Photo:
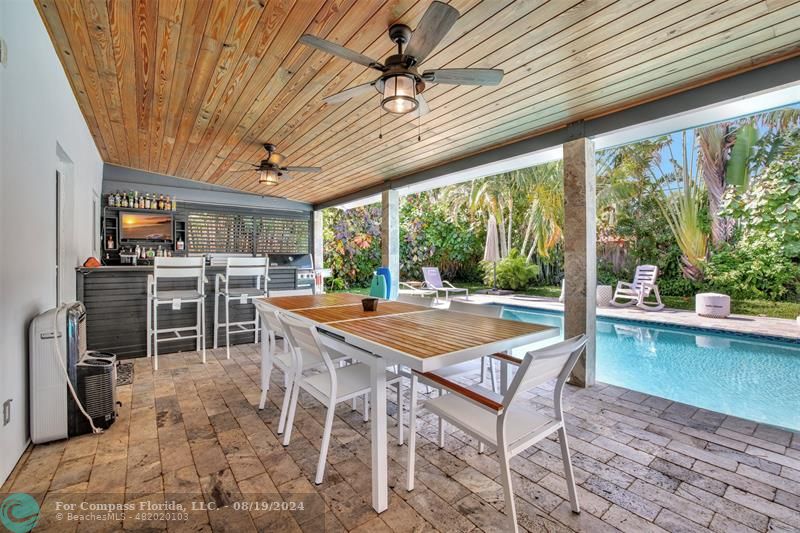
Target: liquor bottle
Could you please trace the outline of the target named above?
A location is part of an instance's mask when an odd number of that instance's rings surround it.
[[[107,206],[110,207],[114,207],[114,195],[113,193],[109,193],[107,196]]]
[[[171,210],[174,211],[177,209],[177,200],[175,196],[173,196],[172,199],[171,206]]]
[[[120,195],[118,190],[114,195],[114,206],[116,207],[120,207],[121,205],[121,200]]]
[[[168,194],[165,198],[164,203],[164,209],[168,211],[171,210],[171,202],[170,197]]]
[[[163,193],[161,196],[160,194],[158,205],[160,210],[163,210],[164,208],[164,198]]]
[[[176,243],[176,249],[179,251],[183,251],[184,249],[185,244],[182,238],[183,237],[179,237],[177,242]]]
[[[151,201],[150,196],[148,192],[145,197],[145,209],[150,209],[150,207]]]
[[[128,195],[123,193],[122,198],[122,202],[121,206],[124,207],[128,207]]]
[[[133,194],[133,200],[132,207],[137,208],[139,203],[139,195],[138,191],[134,191]]]
[[[151,202],[151,209],[155,210],[158,209],[158,199],[156,194],[154,192]]]
[[[110,234],[107,236],[106,249],[114,249],[114,239],[113,235]]]

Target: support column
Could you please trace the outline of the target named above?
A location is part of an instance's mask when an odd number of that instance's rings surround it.
[[[324,268],[323,225],[323,214],[322,210],[316,210],[313,212],[312,229],[313,227],[312,242],[313,265],[316,270]],[[318,280],[315,272],[315,292],[324,292],[324,278]]]
[[[594,145],[588,138],[578,138],[563,145],[565,219],[564,230],[565,294],[564,329],[565,339],[584,333],[589,337],[585,352],[572,372],[570,383],[583,387],[589,387],[595,384],[596,314],[596,194]]]
[[[313,212],[313,251],[314,267],[318,269],[323,268],[323,214],[322,210],[317,210]]]
[[[390,269],[391,281],[391,286],[389,289],[389,295],[391,299],[396,299],[399,287],[399,273],[400,269],[399,256],[399,193],[393,189],[382,192],[381,246],[381,259],[382,265]]]

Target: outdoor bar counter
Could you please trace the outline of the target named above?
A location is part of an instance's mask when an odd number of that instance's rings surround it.
[[[95,268],[80,267],[76,269],[77,299],[85,305],[87,316],[87,349],[113,352],[120,358],[146,356],[147,276],[153,272],[153,266],[102,266]],[[224,266],[206,266],[206,296],[205,303],[206,343],[207,349],[213,347],[215,276],[226,271]],[[160,327],[190,327],[196,323],[196,304],[182,304],[181,310],[174,311],[164,306],[158,315]],[[296,287],[296,269],[291,267],[269,267],[269,290],[290,290]],[[232,301],[230,307],[230,321],[234,322],[251,319],[255,311],[253,304],[242,304]],[[195,339],[159,343],[159,353],[195,350]],[[187,288],[187,280],[162,280],[158,285],[163,290]],[[253,343],[253,333],[235,333],[231,329],[231,344]],[[253,282],[248,283],[246,278],[231,281],[231,288],[254,286]],[[223,300],[220,299],[220,321],[224,321]],[[224,346],[224,330],[220,329],[220,346]]]

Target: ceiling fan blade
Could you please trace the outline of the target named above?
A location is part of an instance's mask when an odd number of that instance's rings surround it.
[[[328,53],[332,54],[352,62],[381,71],[386,69],[381,63],[366,56],[335,43],[312,35],[304,34],[299,40],[300,43],[317,48]]]
[[[436,83],[460,85],[498,85],[503,79],[504,72],[499,69],[437,69],[423,72],[422,76],[424,80]]]
[[[421,93],[416,96],[418,104],[418,112],[419,116],[423,116],[429,113],[430,109],[426,100]]]
[[[323,102],[330,104],[337,104],[348,100],[354,97],[365,93],[371,90],[374,90],[374,82],[359,85],[329,96],[323,99]]]
[[[234,170],[228,172],[232,173],[249,172],[255,172],[259,169],[255,168],[250,169]]]
[[[292,166],[288,167],[284,167],[281,169],[290,172],[297,172],[316,173],[321,172],[323,168],[317,167],[305,167]]]
[[[460,15],[457,9],[438,1],[434,1],[427,10],[414,31],[406,49],[402,52],[406,55],[413,56],[419,65],[426,58],[441,41],[449,31]]]

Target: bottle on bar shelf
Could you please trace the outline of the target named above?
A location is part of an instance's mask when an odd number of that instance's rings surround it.
[[[145,199],[145,209],[150,209],[151,202],[150,195],[151,194],[147,193]]]
[[[164,203],[164,209],[168,211],[171,209],[171,202],[170,197],[168,194],[165,198]]]
[[[115,194],[111,193],[107,195],[107,206],[110,207],[114,207],[114,195]]]
[[[175,196],[172,197],[171,206],[171,210],[174,211],[177,209],[177,200]]]
[[[122,197],[121,206],[124,207],[128,207],[128,195],[123,193]]]

